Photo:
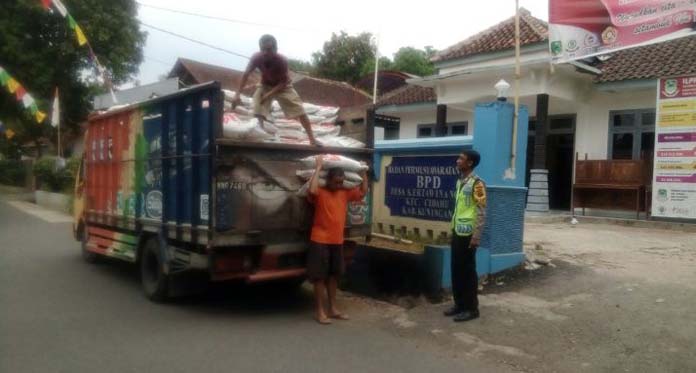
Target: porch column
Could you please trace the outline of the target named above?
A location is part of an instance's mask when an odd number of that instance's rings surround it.
[[[447,135],[447,106],[443,104],[438,104],[437,107],[435,134],[436,137],[443,137]]]
[[[533,163],[530,172],[530,179],[527,202],[527,211],[538,212],[549,212],[548,170],[546,168],[546,137],[549,120],[548,112],[549,108],[549,98],[548,94],[538,94],[536,98],[536,122],[534,139],[535,143],[533,153]]]

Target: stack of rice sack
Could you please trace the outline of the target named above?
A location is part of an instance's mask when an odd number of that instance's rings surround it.
[[[319,175],[319,186],[326,186],[326,177],[329,169],[335,168],[339,168],[343,170],[345,176],[342,188],[349,189],[355,188],[361,185],[363,179],[360,175],[361,172],[368,170],[369,167],[363,163],[347,157],[339,155],[322,155],[323,159],[322,171]],[[296,171],[296,175],[300,178],[307,181],[303,187],[298,191],[298,195],[302,196],[306,196],[308,192],[310,179],[314,175],[316,168],[316,156],[311,156],[300,160],[303,169]]]
[[[289,144],[301,144],[308,145],[309,141],[307,135],[299,121],[286,118],[278,103],[274,101],[272,105],[272,116],[261,126],[259,120],[253,116],[253,103],[251,98],[241,95],[241,104],[233,108],[232,101],[236,93],[228,90],[223,90],[225,96],[223,128],[223,135],[228,138],[247,141],[264,142],[273,142]],[[314,134],[321,144],[326,146],[360,148],[366,147],[364,143],[348,137],[340,136],[340,127],[335,124],[339,108],[320,106],[304,102],[303,106],[311,123]]]

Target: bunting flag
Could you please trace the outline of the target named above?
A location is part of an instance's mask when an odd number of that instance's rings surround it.
[[[52,110],[51,124],[53,127],[57,127],[59,125],[60,121],[60,117],[59,98],[59,91],[57,87],[56,87]]]
[[[17,101],[21,103],[25,110],[29,111],[36,121],[40,123],[44,121],[46,117],[46,114],[40,111],[32,95],[30,95],[22,85],[11,76],[9,74],[4,68],[0,66],[0,84],[7,89],[8,92],[14,95]]]
[[[82,46],[87,43],[87,40],[82,30],[72,17],[72,16],[68,14],[67,16],[69,27],[75,32],[77,40],[79,45]]]
[[[75,36],[79,46],[87,46],[88,50],[88,58],[95,68],[97,73],[102,79],[107,88],[113,91],[111,81],[107,75],[106,70],[100,64],[83,30],[75,20],[68,12],[67,9],[61,0],[40,0],[42,4],[47,10],[51,9],[51,6],[62,16],[67,19],[69,28],[75,33]]]
[[[14,78],[10,77],[7,83],[7,87],[9,92],[13,94],[15,93],[20,86],[20,85]]]
[[[19,85],[14,92],[17,100],[23,100],[23,98],[27,93],[25,89],[20,85]]]

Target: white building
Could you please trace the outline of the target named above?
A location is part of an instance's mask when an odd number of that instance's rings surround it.
[[[568,209],[570,205],[574,160],[576,153],[583,159],[586,153],[589,159],[640,159],[642,155],[651,158],[654,150],[654,136],[657,77],[696,73],[696,37],[687,37],[667,42],[621,51],[600,59],[594,58],[574,63],[552,65],[548,44],[548,24],[521,9],[521,70],[520,91],[521,103],[528,106],[530,117],[527,168],[549,169],[549,201],[552,209]],[[377,114],[399,118],[399,124],[385,129],[377,128],[376,140],[386,139],[428,137],[444,134],[444,126],[437,127],[436,123],[446,123],[446,135],[474,134],[473,111],[475,103],[493,100],[495,96],[494,84],[502,78],[514,84],[514,17],[507,20],[442,51],[434,59],[437,75],[409,80],[410,85],[384,96],[377,104]]]

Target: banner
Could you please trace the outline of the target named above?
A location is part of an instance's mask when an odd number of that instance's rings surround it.
[[[655,152],[653,180],[652,215],[658,217],[696,219],[696,75],[671,78],[659,79],[657,99]]]
[[[549,0],[549,32],[550,50],[555,63],[566,62],[637,46],[673,39],[695,33],[696,19],[696,0]]]

